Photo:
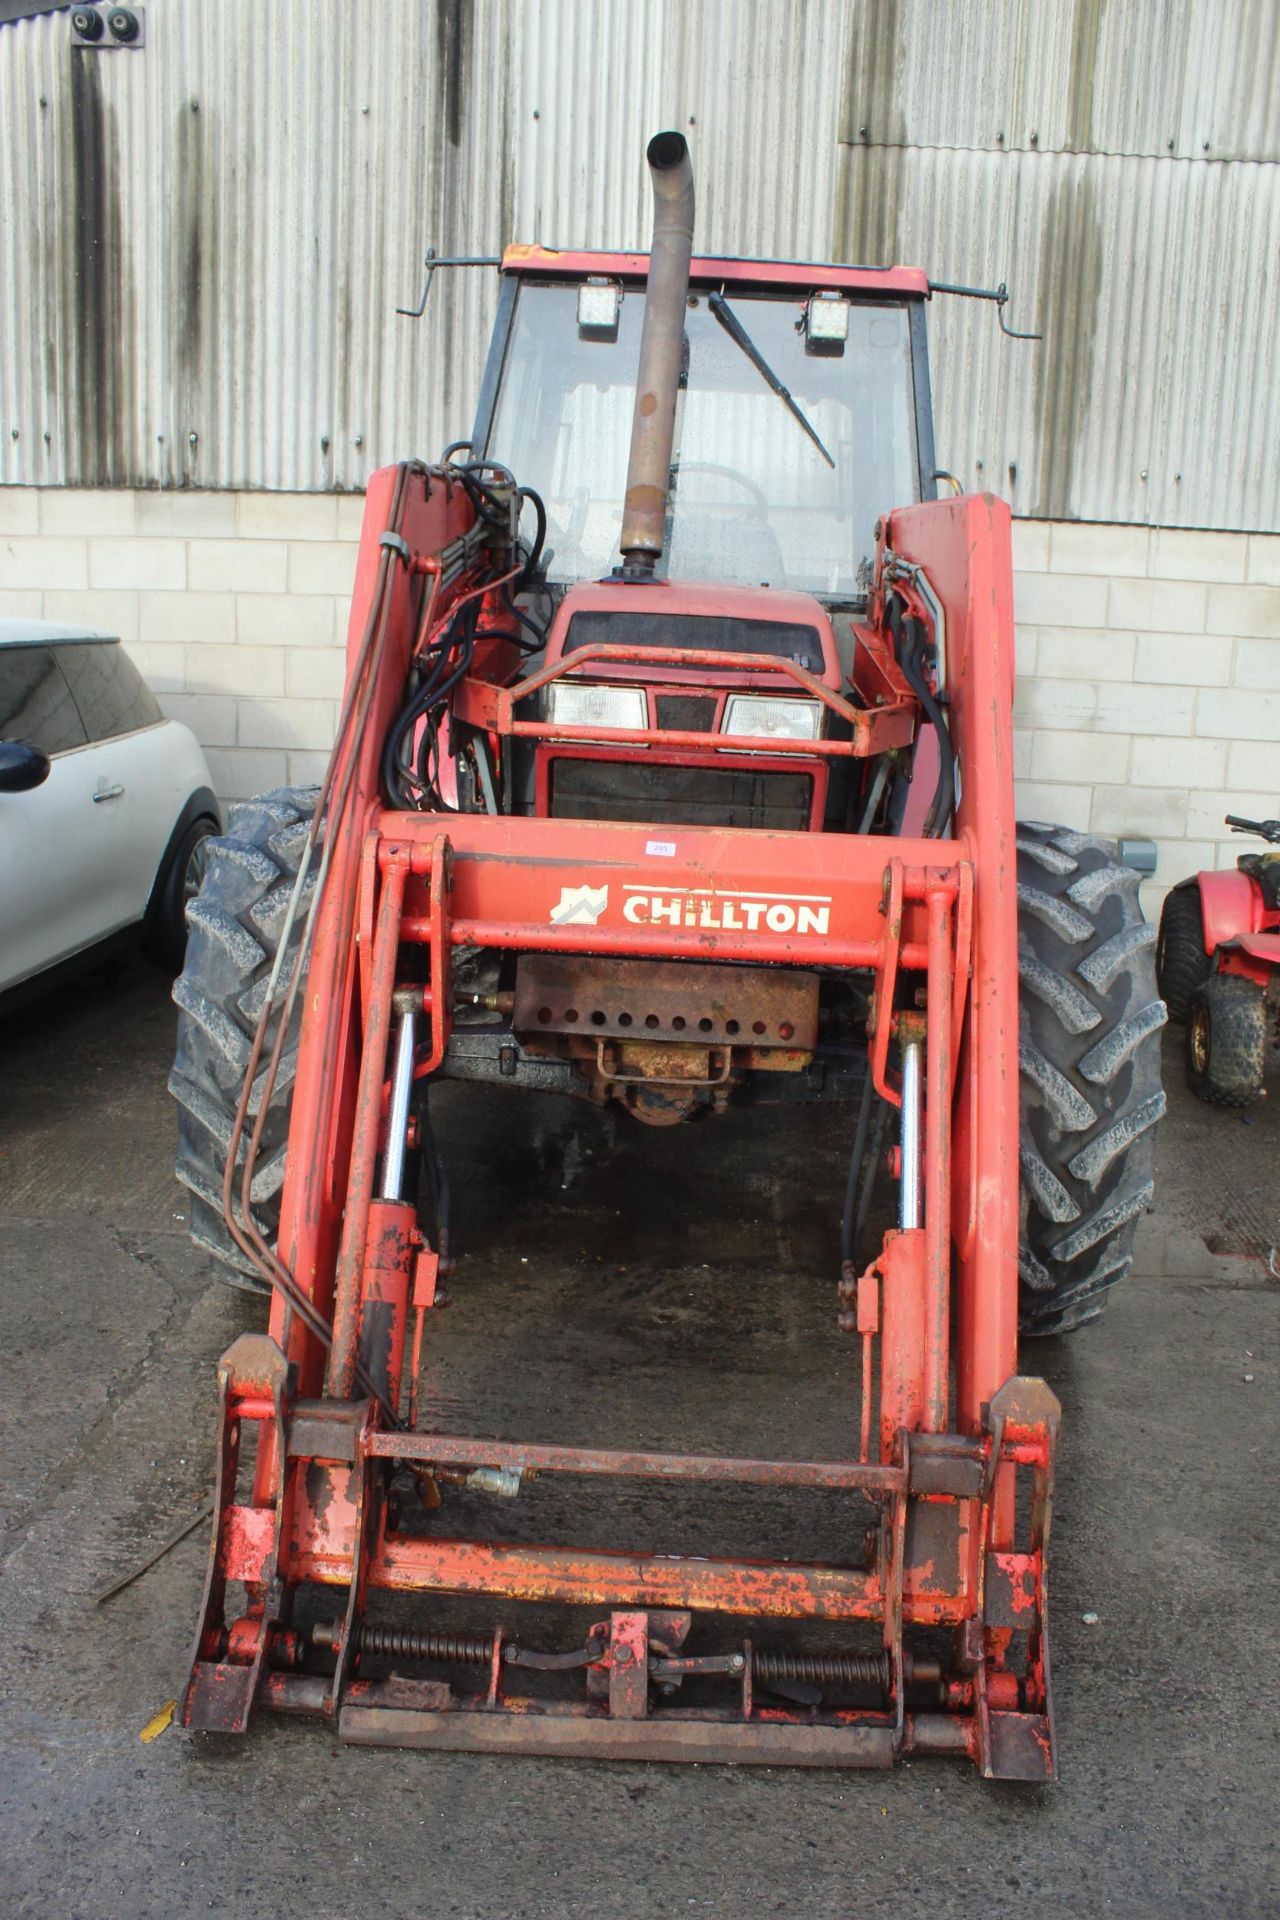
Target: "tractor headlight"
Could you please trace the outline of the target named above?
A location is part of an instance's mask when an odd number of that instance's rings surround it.
[[[761,696],[733,694],[727,699],[722,733],[793,740],[817,739],[820,735],[823,709],[821,702],[804,698],[781,696]]]
[[[578,727],[643,728],[647,725],[647,703],[643,688],[583,682],[557,681],[548,688],[548,719],[553,723]]]

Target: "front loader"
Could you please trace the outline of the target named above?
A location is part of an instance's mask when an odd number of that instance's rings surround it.
[[[1059,1406],[1043,1381],[1019,1372],[1017,1334],[1059,1334],[1093,1319],[1130,1263],[1134,1223],[1150,1202],[1153,1127],[1162,1110],[1151,933],[1113,845],[1047,824],[1014,825],[1012,758],[1013,627],[1009,510],[992,496],[936,498],[921,272],[693,257],[693,180],[684,139],[668,132],[649,143],[656,223],[649,256],[509,248],[473,435],[432,467],[409,462],[375,474],[367,491],[336,746],[320,789],[275,791],[239,811],[192,906],[173,1087],[194,1233],[238,1284],[270,1290],[268,1331],[240,1336],[221,1360],[215,1515],[206,1586],[179,1717],[190,1728],[243,1732],[264,1709],[322,1716],[349,1742],[542,1754],[885,1767],[904,1754],[967,1754],[987,1776],[1043,1781],[1056,1773],[1045,1589]],[[591,1448],[457,1430],[417,1390],[455,1275],[443,1079],[571,1094],[652,1125],[710,1125],[736,1105],[825,1102],[852,1150],[831,1334],[850,1349],[850,1440],[838,1458],[638,1451],[607,1423]],[[834,1562],[691,1556],[636,1545],[462,1538],[449,1516],[457,1488],[497,1498],[551,1477],[828,1491],[850,1516]],[[897,1224],[864,1249],[870,1183],[888,1163]]]

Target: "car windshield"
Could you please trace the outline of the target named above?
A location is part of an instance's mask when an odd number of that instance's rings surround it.
[[[667,541],[659,572],[668,578],[803,589],[835,598],[857,598],[866,591],[877,519],[888,509],[919,498],[910,328],[905,305],[883,301],[850,304],[848,338],[833,350],[813,351],[804,328],[806,298],[729,294],[727,307],[833,457],[830,465],[796,417],[695,288],[686,311],[687,370],[677,414]],[[579,331],[577,284],[521,282],[487,452],[543,497],[548,513],[549,578],[560,583],[603,576],[617,563],[644,299],[642,289],[628,288],[622,298],[615,339]]]

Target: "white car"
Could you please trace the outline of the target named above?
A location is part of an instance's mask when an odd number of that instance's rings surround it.
[[[221,832],[222,818],[202,749],[188,728],[166,718],[117,638],[48,622],[0,621],[0,993],[128,928],[140,927],[148,953],[172,971],[180,968],[185,944],[185,904],[201,885],[207,836]]]

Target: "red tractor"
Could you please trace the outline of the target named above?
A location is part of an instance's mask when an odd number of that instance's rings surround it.
[[[1192,1091],[1207,1103],[1226,1108],[1243,1108],[1263,1095],[1266,1072],[1280,1045],[1280,855],[1280,851],[1242,854],[1234,871],[1204,871],[1171,890],[1161,912],[1157,953],[1158,983],[1172,1019],[1186,1023],[1186,1075]],[[1280,849],[1280,820],[1252,821],[1228,814],[1226,822],[1234,832],[1255,835]]]
[[[936,498],[922,272],[692,257],[693,182],[684,138],[668,132],[649,144],[656,222],[649,256],[509,249],[473,434],[438,463],[379,471],[368,488],[336,745],[320,790],[272,792],[238,812],[192,908],[173,1087],[195,1234],[239,1284],[270,1290],[270,1323],[223,1356],[213,1543],[181,1718],[188,1727],[243,1731],[260,1709],[321,1714],[352,1742],[636,1758],[885,1766],[902,1754],[966,1754],[989,1776],[1042,1780],[1055,1774],[1045,1585],[1058,1405],[1045,1383],[1018,1371],[1017,1334],[1058,1334],[1094,1319],[1130,1263],[1135,1221],[1151,1202],[1153,1130],[1162,1110],[1152,932],[1113,845],[1047,824],[1014,825],[1012,763],[1013,627],[1009,509],[991,496]],[[475,1433],[418,1407],[420,1365],[457,1277],[449,1201],[447,1080],[574,1094],[656,1124],[702,1124],[743,1101],[824,1102],[851,1142],[831,1336],[851,1347],[851,1441],[831,1458],[640,1450],[607,1425],[591,1448]],[[461,1524],[452,1496],[529,1494],[556,1477],[829,1491],[848,1506],[834,1560],[683,1556],[634,1542],[541,1545]],[[896,1226],[860,1251],[868,1195],[890,1127]],[[529,1639],[527,1602],[567,1609]]]

